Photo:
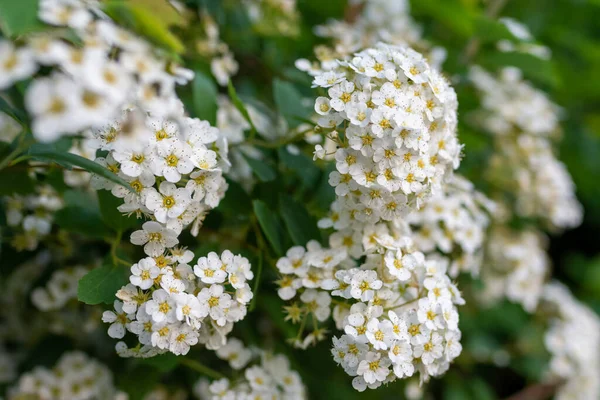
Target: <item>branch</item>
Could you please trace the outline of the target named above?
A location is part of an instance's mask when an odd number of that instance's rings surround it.
[[[558,389],[564,382],[559,380],[558,382],[540,383],[529,386],[507,398],[504,400],[545,400],[551,398],[555,394]]]

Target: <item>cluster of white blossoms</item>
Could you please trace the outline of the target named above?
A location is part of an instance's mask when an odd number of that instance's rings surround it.
[[[3,197],[7,223],[14,231],[11,243],[18,251],[25,250],[34,251],[38,246],[39,242],[51,232],[54,218],[54,213],[63,207],[63,200],[50,185],[42,185],[35,185],[35,193],[26,196],[16,195]]]
[[[21,375],[16,385],[9,390],[9,399],[35,398],[45,400],[55,399],[60,400],[127,399],[125,394],[118,392],[114,385],[112,373],[106,366],[80,352],[74,351],[63,354],[51,370],[44,367],[36,367],[30,372]]]
[[[79,280],[88,272],[88,268],[81,266],[72,267],[63,269],[53,272],[50,278],[44,287],[39,287],[33,290],[31,294],[31,300],[35,307],[42,311],[58,310],[70,301],[77,299],[77,289]]]
[[[455,277],[461,272],[468,272],[474,275],[478,275],[483,261],[483,254],[482,250],[490,220],[489,214],[495,209],[495,204],[481,193],[476,191],[472,183],[461,177],[454,175],[441,191],[432,196],[418,212],[411,213],[407,218],[412,231],[412,235],[416,248],[426,254],[434,254],[438,251],[450,260],[449,275]]]
[[[322,46],[317,46],[315,53],[321,65],[312,65],[305,60],[300,63],[304,70],[329,70],[337,67],[336,58],[347,59],[355,52],[375,45],[381,41],[391,45],[412,47],[427,54],[429,63],[437,69],[445,59],[445,50],[441,48],[434,48],[422,38],[422,29],[412,18],[410,14],[410,3],[406,0],[389,1],[385,0],[351,0],[349,6],[349,13],[346,20],[328,20],[326,25],[316,26],[315,31],[316,35],[331,39],[333,48]]]
[[[512,302],[520,303],[527,312],[535,312],[543,290],[545,282],[550,272],[550,261],[546,253],[547,237],[542,233],[532,229],[519,231],[506,227],[493,227],[490,232],[487,241],[485,268],[482,273],[482,277],[485,283],[485,290],[482,296],[482,301],[494,301],[505,297]]]
[[[296,0],[243,0],[242,3],[246,8],[249,17],[258,32],[268,35],[293,36],[297,36],[300,31],[299,25],[300,15],[297,9]]]
[[[547,379],[560,383],[555,398],[559,400],[583,400],[600,398],[600,382],[597,378],[600,374],[600,320],[597,314],[574,298],[567,288],[558,282],[552,282],[546,285],[543,294],[544,305],[554,316],[550,321],[550,326],[545,336],[545,344],[552,356]]]
[[[244,347],[240,340],[231,340],[232,344],[223,349],[224,353],[216,352],[220,357],[229,361],[232,368],[241,372],[239,379],[232,380],[225,378],[218,379],[210,383],[204,378],[200,379],[194,387],[194,395],[201,400],[275,399],[302,400],[307,398],[306,391],[299,374],[290,368],[290,362],[285,356],[280,354],[274,355],[258,349],[249,349]],[[257,359],[260,359],[260,363],[256,363]]]
[[[506,68],[502,70],[498,79],[478,67],[472,67],[471,72],[471,79],[482,95],[482,110],[477,117],[485,129],[495,134],[496,151],[490,161],[490,177],[501,187],[513,193],[515,197],[515,211],[519,216],[535,218],[539,218],[551,229],[558,230],[577,226],[581,223],[583,210],[575,195],[575,186],[564,164],[557,159],[553,151],[550,138],[559,132],[558,107],[551,102],[544,93],[534,88],[528,83],[522,80],[520,70],[513,68]]]
[[[202,13],[201,18],[201,22],[205,37],[196,40],[196,49],[201,56],[210,59],[210,68],[212,74],[221,86],[226,86],[232,76],[237,73],[239,66],[227,44],[220,39],[219,27],[208,13]]]
[[[332,208],[337,212],[336,229],[341,229],[358,222],[367,226],[380,220],[391,221],[407,214],[410,209],[418,208],[429,193],[441,189],[442,181],[460,162],[461,147],[456,136],[457,114],[456,93],[439,73],[431,68],[420,54],[410,49],[379,44],[375,47],[356,54],[350,62],[339,62],[339,68],[314,76],[313,86],[327,89],[328,97],[318,97],[315,103],[315,111],[320,114],[319,125],[330,131],[329,137],[337,143],[335,151],[336,171],[332,172],[329,180],[338,197]],[[318,144],[314,157],[325,157],[325,150]]]
[[[503,138],[498,139],[498,151],[493,154],[490,160],[490,168],[488,172],[497,184],[515,194],[514,208],[517,214],[524,217],[539,218],[550,230],[559,230],[576,227],[583,221],[583,207],[576,198],[575,185],[565,165],[555,157],[550,142],[544,138],[527,135],[521,135],[515,139]]]
[[[104,126],[119,116],[123,109],[134,105],[156,117],[167,117],[179,111],[180,103],[175,92],[175,85],[185,83],[193,77],[193,73],[159,57],[150,44],[116,25],[100,11],[100,5],[95,1],[71,0],[40,0],[38,18],[50,25],[70,28],[70,32],[75,32],[82,45],[73,44],[62,37],[64,30],[51,30],[40,35],[31,34],[26,37],[23,45],[18,46],[7,40],[0,40],[0,89],[4,89],[18,81],[34,77],[25,91],[25,106],[32,119],[32,131],[37,140],[48,142],[69,134],[74,135],[85,129]],[[36,71],[52,68],[51,73],[33,77]]]
[[[106,311],[103,315],[103,321],[110,324],[108,331],[109,336],[119,339],[123,338],[127,331],[136,334],[140,345],[129,349],[124,342],[117,343],[116,350],[121,357],[149,357],[169,351],[177,355],[187,354],[191,346],[200,343],[213,350],[224,346],[227,342],[227,334],[232,330],[234,322],[243,319],[248,311],[246,307],[253,295],[247,282],[253,278],[248,260],[227,250],[220,255],[212,252],[206,257],[200,257],[193,267],[189,265],[194,256],[191,251],[179,248],[170,249],[170,255],[164,256],[165,247],[175,246],[177,238],[155,221],[144,223],[143,229],[132,234],[133,241],[140,237],[152,238],[161,237],[161,243],[152,240],[146,244],[145,251],[156,255],[142,259],[131,267],[130,283],[118,291],[113,311]]]
[[[318,97],[314,109],[322,115],[320,125],[340,134],[330,136],[338,145],[335,155],[336,169],[329,177],[338,198],[332,203],[330,216],[318,222],[321,228],[334,228],[327,248],[312,240],[304,247],[294,247],[276,263],[282,278],[278,281],[280,298],[287,300],[297,297],[301,300],[287,307],[288,319],[302,324],[294,345],[304,347],[324,338],[324,331],[317,326],[331,315],[331,303],[335,303],[333,315],[337,327],[346,333],[334,340],[333,357],[354,378],[353,386],[360,391],[420,372],[422,382],[446,371],[450,363],[461,351],[457,306],[465,302],[448,276],[446,260],[425,257],[413,244],[404,219],[409,212],[418,208],[432,192],[440,191],[443,183],[458,165],[461,147],[456,138],[456,95],[439,73],[431,69],[420,55],[412,50],[379,44],[376,48],[357,53],[351,62],[340,62],[338,69],[315,76],[314,85],[328,88],[329,97]],[[301,335],[310,317],[315,330],[302,340]],[[315,155],[322,158],[324,150],[317,145]]]
[[[527,82],[523,80],[521,70],[514,67],[503,68],[496,77],[479,67],[475,66],[470,69],[469,75],[471,80],[482,95],[481,104],[482,109],[479,117],[484,128],[495,135],[509,135],[522,132],[534,135],[548,137],[558,133],[559,127],[559,107],[552,102],[543,91],[537,89]]]

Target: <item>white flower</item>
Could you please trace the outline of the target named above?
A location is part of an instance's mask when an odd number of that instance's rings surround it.
[[[144,290],[146,290],[153,286],[155,280],[159,275],[160,271],[156,264],[155,260],[149,257],[141,260],[135,264],[131,267],[131,271],[130,282],[134,285],[139,287]]]
[[[200,302],[201,306],[204,310],[208,310],[210,317],[216,322],[218,326],[224,326],[226,322],[225,311],[227,309],[231,306],[232,300],[230,295],[224,292],[223,286],[214,284],[207,288],[202,289],[198,294],[197,297]]]
[[[192,151],[186,144],[182,143],[177,139],[161,140],[156,146],[157,157],[152,160],[150,165],[154,173],[159,176],[164,176],[168,182],[177,183],[181,178],[182,174],[188,174],[193,170],[194,166],[191,160],[192,156]]]
[[[371,352],[367,352],[364,359],[358,364],[357,374],[362,376],[366,383],[374,383],[378,381],[382,382],[386,379],[389,373],[389,365],[391,364],[388,358],[382,358],[381,353]]]
[[[138,245],[144,245],[144,250],[147,255],[154,257],[161,255],[164,252],[165,248],[171,248],[179,243],[176,233],[157,222],[149,221],[142,224],[142,230],[135,231],[131,235],[131,243]]]
[[[15,82],[27,78],[35,73],[38,67],[35,62],[32,51],[26,47],[16,49],[10,41],[6,40],[0,40],[0,90],[5,89],[12,85]]]
[[[176,321],[175,302],[168,292],[162,289],[157,289],[152,294],[152,300],[149,300],[146,304],[146,312],[152,316],[152,320],[159,323],[162,322],[167,322],[171,323]]]
[[[207,257],[200,257],[197,263],[194,267],[194,274],[198,277],[205,283],[210,284],[219,283],[223,283],[227,277],[227,273],[221,260],[215,252],[210,252]]]
[[[120,339],[124,337],[126,330],[126,326],[130,322],[131,317],[124,312],[122,308],[123,304],[121,301],[115,300],[114,303],[114,311],[105,311],[102,316],[103,322],[111,324],[108,330],[109,336],[113,338]]]
[[[369,341],[373,346],[374,350],[384,350],[388,349],[393,340],[393,327],[391,322],[387,320],[380,321],[374,317],[368,322],[366,335]]]
[[[149,192],[146,197],[146,206],[153,212],[158,222],[166,223],[168,219],[174,219],[181,215],[185,210],[191,200],[189,191],[184,188],[178,188],[172,183],[166,182],[162,182],[159,187],[159,192],[153,191]]]
[[[208,314],[208,310],[201,306],[199,301],[196,296],[188,293],[181,293],[173,296],[176,304],[176,320],[183,321],[197,329],[200,328],[200,320]]]
[[[368,301],[372,299],[374,295],[374,291],[380,289],[382,286],[382,281],[378,279],[377,272],[373,271],[359,271],[352,277],[351,284],[351,292],[352,297],[358,299],[362,301]]]
[[[197,330],[185,324],[181,324],[180,326],[171,330],[170,335],[169,342],[170,340],[169,350],[176,355],[184,355],[189,352],[190,346],[195,345],[198,341],[198,334]]]

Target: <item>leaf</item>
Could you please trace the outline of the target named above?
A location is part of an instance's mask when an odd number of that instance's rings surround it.
[[[86,193],[79,191],[71,190],[64,193],[64,197],[66,206],[55,213],[55,222],[58,226],[67,231],[81,234],[93,238],[104,239],[109,237],[113,234],[104,223],[102,219],[94,197]]]
[[[514,41],[522,41],[514,36],[504,23],[495,20],[483,15],[478,15],[474,20],[476,35],[478,37],[485,42],[496,42],[504,39]]]
[[[30,177],[26,169],[23,169],[19,167],[14,167],[12,168],[5,168],[0,171],[0,195],[27,194],[33,193],[35,189],[35,185],[33,181]]]
[[[308,188],[312,188],[318,183],[320,176],[320,171],[317,165],[309,157],[302,153],[297,154],[293,154],[285,147],[280,147],[278,150],[279,159],[286,167],[296,172],[296,173],[303,183]]]
[[[433,0],[414,0],[410,2],[415,15],[425,15],[431,17],[444,25],[455,34],[467,38],[471,36],[474,32],[474,21],[475,17],[473,11],[467,8],[462,4],[454,0],[447,0],[443,1]]]
[[[121,178],[101,165],[95,162],[75,154],[59,151],[47,145],[41,145],[37,144],[30,147],[28,154],[33,158],[41,161],[50,162],[54,162],[58,164],[69,166],[77,166],[91,173],[101,176],[130,190],[133,191],[129,184]]]
[[[100,211],[102,218],[105,223],[116,231],[123,232],[140,224],[136,217],[123,215],[117,208],[123,204],[123,200],[113,196],[111,192],[107,190],[98,190],[97,193]]]
[[[109,265],[105,265],[94,269],[79,280],[77,296],[79,301],[90,305],[94,305],[102,303],[108,304],[112,304],[115,299],[115,295],[118,290],[128,282],[129,272],[125,267]]]
[[[12,118],[16,121],[20,123],[26,119],[26,115],[22,111],[12,107],[5,99],[0,96],[0,111],[6,114]],[[1,3],[2,0],[0,0]]]
[[[485,67],[489,69],[494,69],[507,66],[513,66],[522,70],[525,77],[543,84],[555,86],[559,84],[559,78],[551,61],[542,59],[531,54],[518,52],[498,52],[494,51],[481,54],[480,59],[480,63]]]
[[[251,128],[254,133],[258,133],[258,132],[245,106],[239,97],[231,81],[228,81],[228,93],[231,100],[236,108],[242,115],[246,121],[250,124]]]
[[[37,30],[44,26],[37,20],[39,0],[0,0],[0,27],[5,35],[9,37],[13,37]]]
[[[116,1],[104,3],[103,9],[107,14],[117,22],[130,28],[134,31],[147,38],[157,45],[178,54],[182,53],[185,49],[185,47],[178,37],[171,33],[168,28],[168,21],[162,19],[160,15],[154,14],[153,11],[141,4],[133,4],[126,2]]]
[[[320,232],[314,219],[308,212],[304,206],[296,201],[291,197],[281,193],[279,201],[281,214],[288,232],[295,245],[305,246],[310,240],[320,240]]]
[[[243,153],[242,152],[243,158],[247,161],[253,172],[257,177],[260,181],[265,182],[273,181],[276,177],[275,171],[264,161],[258,160],[254,158],[250,157]]]
[[[293,84],[281,80],[276,78],[273,83],[273,96],[278,109],[287,121],[290,128],[294,128],[301,124],[299,119],[310,117],[310,108],[309,108],[303,104],[303,97]]]
[[[284,251],[283,246],[283,236],[284,232],[280,222],[276,214],[267,205],[267,204],[260,200],[253,200],[253,206],[254,212],[262,229],[267,239],[275,251],[277,255],[282,256]]]
[[[195,116],[201,119],[206,120],[212,125],[216,126],[216,118],[218,105],[217,104],[217,89],[215,83],[207,75],[200,71],[195,71],[194,79],[192,84],[193,104]]]

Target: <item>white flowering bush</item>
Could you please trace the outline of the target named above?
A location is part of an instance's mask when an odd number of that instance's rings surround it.
[[[502,1],[443,3],[371,0],[222,0],[30,0],[0,4],[0,397],[10,399],[200,399],[205,400],[373,398],[556,399],[598,399],[600,356],[597,274],[593,270],[597,228],[597,186],[586,180],[600,172],[588,132],[598,119],[587,106],[597,100],[593,85],[575,84],[569,72],[572,53],[587,50],[576,60],[579,73],[590,81],[598,66],[593,38],[571,47],[569,31],[554,10],[540,10],[555,38],[535,24],[539,42],[521,20],[531,22],[529,14]],[[591,12],[572,13],[591,24]]]

